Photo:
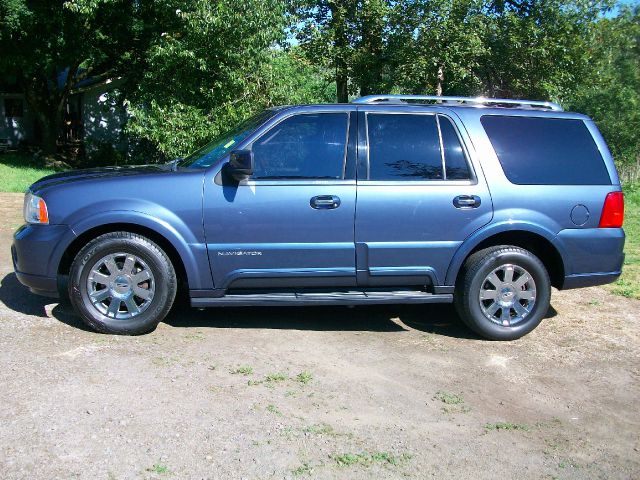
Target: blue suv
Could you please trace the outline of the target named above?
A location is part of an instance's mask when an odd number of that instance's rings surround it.
[[[67,294],[77,313],[96,331],[119,334],[141,334],[152,330],[166,316],[181,290],[195,307],[231,306],[338,305],[453,302],[462,320],[477,333],[489,339],[513,340],[535,329],[549,309],[551,288],[566,289],[610,283],[620,276],[623,259],[623,195],[612,157],[594,122],[584,115],[564,112],[559,105],[548,102],[479,98],[383,95],[363,97],[350,104],[290,106],[269,109],[245,121],[186,158],[163,165],[97,169],[60,173],[46,177],[29,187],[24,204],[25,225],[16,232],[12,252],[16,277],[36,294]]]

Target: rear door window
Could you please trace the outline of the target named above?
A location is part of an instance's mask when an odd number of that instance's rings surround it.
[[[534,117],[484,115],[481,122],[492,144],[506,176],[513,184],[530,185],[610,185],[611,180],[599,150],[583,120]]]
[[[451,121],[442,115],[422,114],[384,114],[372,113],[367,115],[367,131],[369,147],[369,179],[379,181],[469,180],[471,175],[462,145]]]

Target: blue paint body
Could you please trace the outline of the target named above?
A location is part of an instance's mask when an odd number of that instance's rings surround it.
[[[285,106],[234,148],[244,149],[278,123],[291,115],[312,112],[348,112],[350,116],[345,178],[341,180],[247,180],[233,185],[220,173],[228,155],[207,168],[179,168],[175,171],[168,166],[100,169],[57,174],[42,179],[30,188],[48,203],[49,225],[25,225],[14,235],[13,258],[18,279],[37,293],[54,294],[56,289],[62,259],[76,238],[95,229],[126,230],[128,224],[151,231],[171,245],[182,262],[194,305],[208,305],[207,300],[252,289],[290,291],[306,288],[345,290],[399,289],[425,286],[437,294],[434,300],[449,301],[460,267],[471,252],[483,242],[506,232],[521,232],[543,239],[561,257],[563,278],[556,286],[570,288],[611,282],[620,275],[623,258],[624,232],[619,228],[597,228],[606,194],[622,189],[608,148],[591,119],[580,114],[538,110],[412,105],[351,105]],[[494,114],[577,119],[586,123],[602,155],[611,180],[611,185],[579,186],[514,185],[507,179],[480,121],[481,116]],[[472,169],[471,181],[368,181],[367,115],[376,112],[440,114],[450,119],[456,127]],[[331,210],[310,208],[310,198],[325,195],[339,196],[340,206]],[[482,201],[477,208],[456,208],[453,199],[461,194],[476,197]],[[262,303],[247,296],[235,304]],[[581,225],[575,224],[576,211],[579,215]]]

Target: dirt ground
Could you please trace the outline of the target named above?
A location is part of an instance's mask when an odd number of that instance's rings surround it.
[[[0,477],[4,479],[131,479],[246,479],[291,478],[366,479],[379,478],[526,479],[640,479],[640,302],[612,295],[601,288],[553,293],[551,312],[535,332],[513,343],[481,341],[462,326],[451,306],[405,306],[342,308],[276,308],[176,310],[153,333],[136,338],[102,335],[87,331],[68,308],[27,292],[12,273],[9,249],[12,233],[21,222],[22,195],[0,193]]]

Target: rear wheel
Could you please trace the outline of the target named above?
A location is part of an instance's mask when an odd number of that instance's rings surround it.
[[[176,275],[170,260],[162,249],[148,238],[128,232],[113,232],[100,236],[89,243],[78,253],[71,267],[69,282],[69,296],[74,307],[86,324],[98,331],[105,333],[135,335],[153,330],[169,311],[174,301],[176,293]]]
[[[455,294],[455,306],[460,316],[467,326],[483,337],[495,340],[511,340],[519,338],[533,330],[541,321],[548,310],[550,302],[550,281],[548,273],[540,260],[530,252],[522,248],[510,246],[495,246],[476,252],[467,259],[459,276]]]

